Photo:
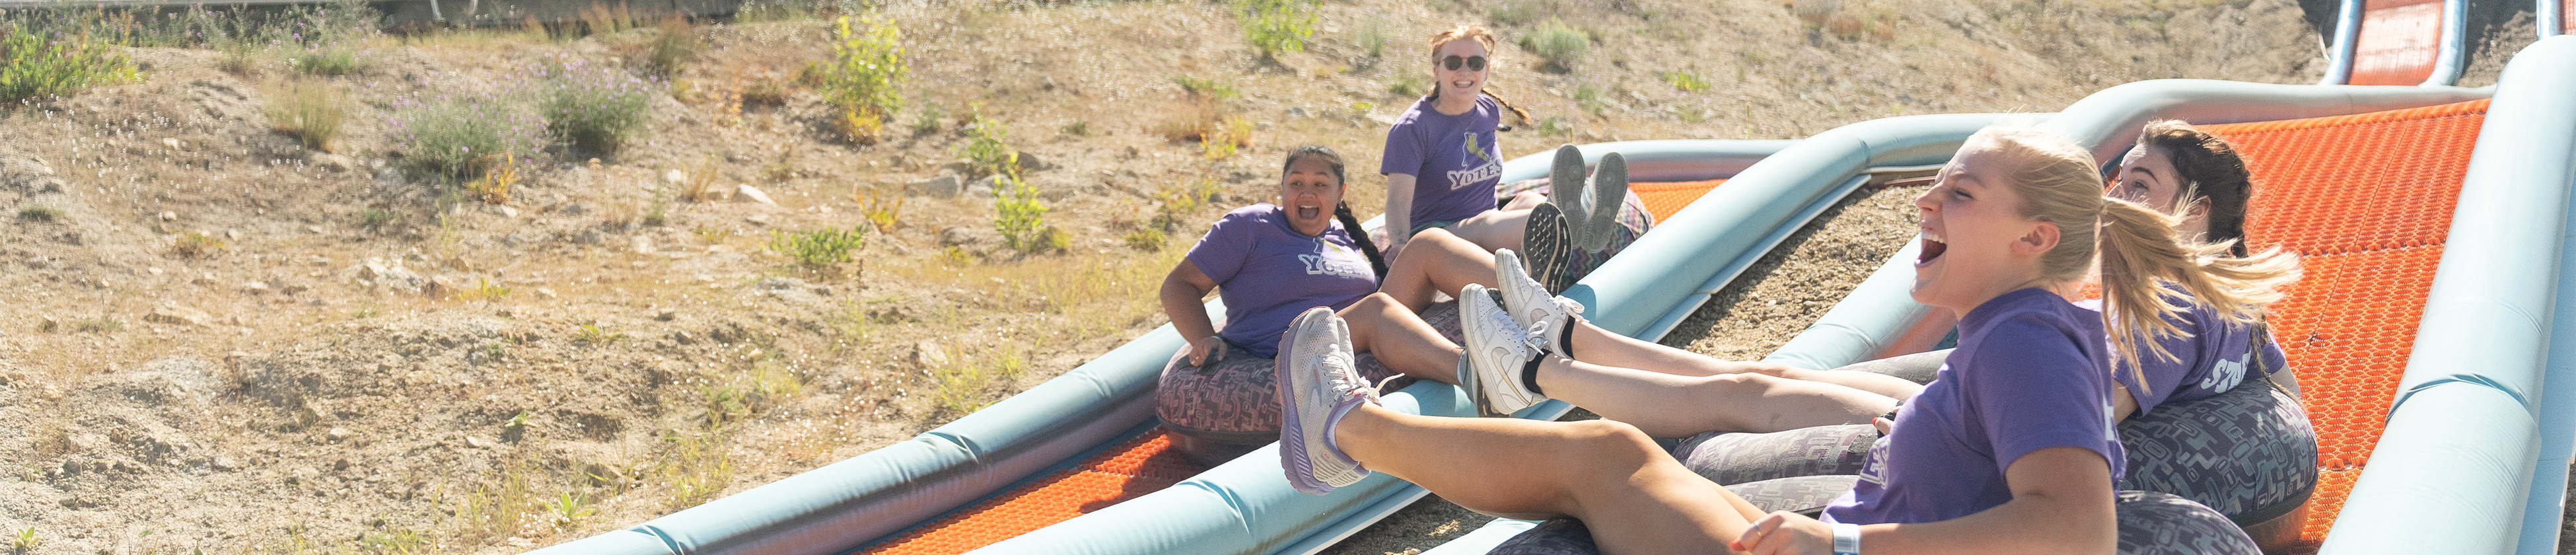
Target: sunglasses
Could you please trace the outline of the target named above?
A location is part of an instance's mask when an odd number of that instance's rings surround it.
[[[1463,66],[1474,71],[1484,71],[1487,66],[1487,58],[1483,56],[1462,57],[1454,55],[1450,55],[1441,60],[1441,64],[1448,70],[1458,70]]]

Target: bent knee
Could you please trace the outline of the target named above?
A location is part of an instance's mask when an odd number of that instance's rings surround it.
[[[1568,435],[1584,448],[1580,450],[1609,455],[1639,455],[1650,452],[1659,453],[1663,451],[1653,438],[1634,425],[1625,422],[1603,419],[1568,421],[1566,428]]]

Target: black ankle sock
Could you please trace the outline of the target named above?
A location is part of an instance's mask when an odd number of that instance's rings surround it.
[[[1545,355],[1541,354],[1530,359],[1525,365],[1521,376],[1521,380],[1526,388],[1533,394],[1545,395],[1536,382],[1536,373]]]
[[[1571,350],[1573,341],[1571,335],[1574,323],[1573,318],[1570,314],[1565,324],[1561,328],[1558,340],[1557,345],[1562,352],[1557,353],[1557,354],[1570,360],[1575,358]]]

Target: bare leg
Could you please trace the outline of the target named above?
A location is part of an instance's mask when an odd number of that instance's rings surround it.
[[[1416,483],[1453,502],[1481,512],[1528,517],[1565,515],[1583,519],[1604,553],[1727,553],[1727,545],[1764,513],[1726,490],[1680,465],[1634,427],[1607,421],[1550,422],[1526,420],[1425,417],[1364,404],[1348,413],[1333,431],[1340,450],[1370,468]]]
[[[1521,249],[1529,215],[1529,209],[1487,211],[1451,226],[1451,230],[1459,236],[1469,240],[1489,251],[1502,248]]]
[[[1390,262],[1391,267],[1381,286],[1381,291],[1415,312],[1419,312],[1430,305],[1439,293],[1454,295],[1468,283],[1495,286],[1495,266],[1491,252],[1444,229],[1434,228],[1416,234],[1395,260]]]
[[[1615,368],[1549,356],[1540,365],[1535,379],[1546,395],[1589,409],[1608,419],[1629,423],[1656,437],[1683,437],[1709,431],[1766,433],[1814,426],[1865,423],[1895,408],[1895,399],[1856,389],[1830,384],[1782,378],[1758,373],[1736,373],[1711,376],[1682,376],[1625,368]]]
[[[1827,383],[1872,393],[1892,399],[1908,398],[1920,390],[1921,385],[1896,377],[1864,372],[1839,372],[1805,369],[1758,361],[1726,361],[1653,342],[1645,341],[1609,332],[1583,320],[1572,327],[1573,354],[1581,361],[1607,366],[1683,376],[1709,376],[1740,373],[1754,373],[1797,380]]]
[[[1462,349],[1448,340],[1411,310],[1384,293],[1375,293],[1338,312],[1350,328],[1354,352],[1371,353],[1390,368],[1407,375],[1456,385],[1456,369]]]

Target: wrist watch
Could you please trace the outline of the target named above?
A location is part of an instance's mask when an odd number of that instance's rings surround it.
[[[1833,555],[1859,555],[1860,549],[1860,530],[1858,524],[1846,523],[1836,523],[1832,525],[1833,535]]]

